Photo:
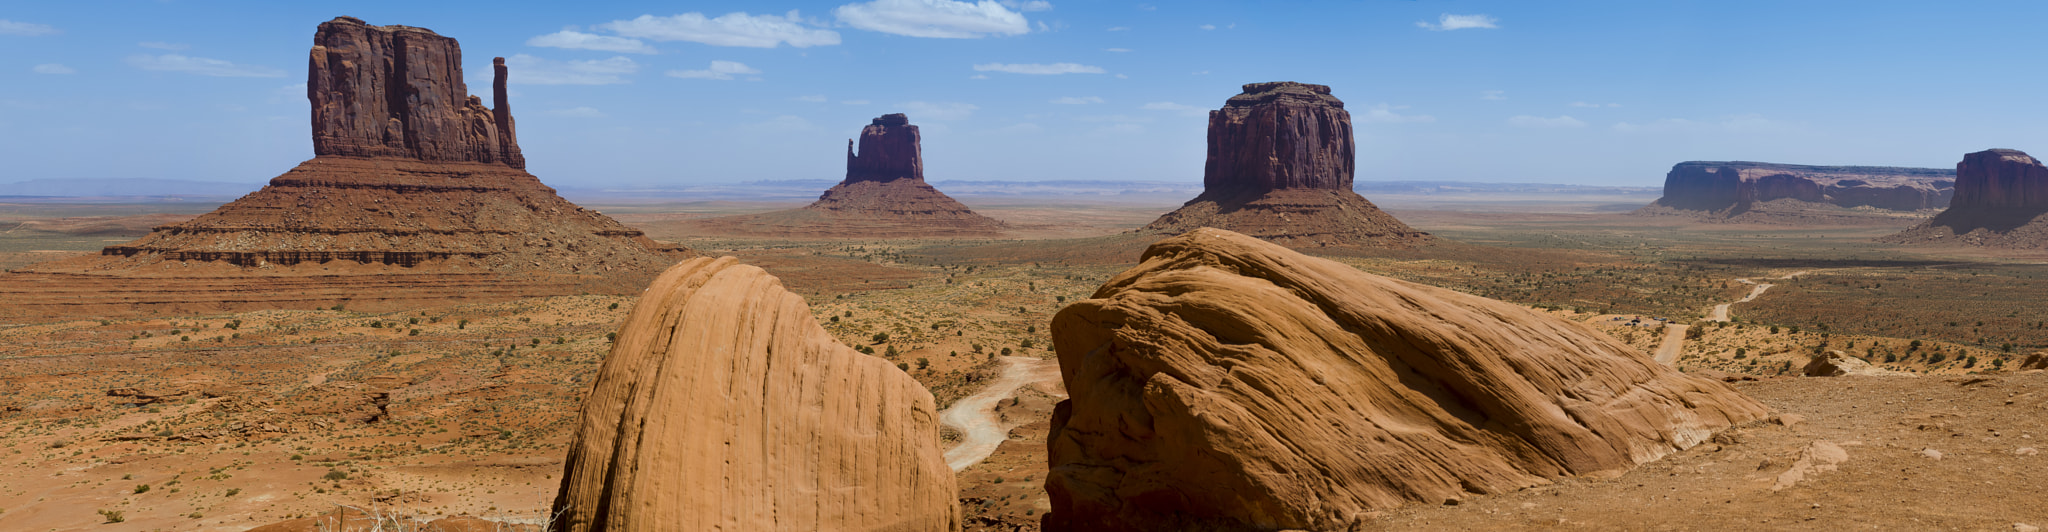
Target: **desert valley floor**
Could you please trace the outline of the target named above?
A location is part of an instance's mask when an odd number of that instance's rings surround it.
[[[1383,512],[1375,520],[1383,529],[1610,529],[1653,530],[1810,529],[2028,530],[2048,524],[2048,511],[2032,497],[2048,480],[2048,374],[2018,366],[2048,344],[2044,255],[1940,248],[1911,251],[1873,242],[1925,218],[1845,209],[1822,224],[1737,224],[1619,214],[1595,201],[1511,205],[1377,197],[1394,215],[1442,242],[1422,249],[1318,253],[1369,272],[1520,304],[1593,326],[1687,372],[1720,378],[1779,412],[1771,420],[1735,428],[1707,443],[1610,478],[1574,478],[1537,488]],[[538,523],[554,498],[578,407],[633,297],[572,295],[367,312],[348,308],[61,320],[0,318],[0,530],[241,530],[323,514],[343,505],[432,516],[465,514],[507,523]],[[818,322],[843,343],[899,365],[933,392],[944,415],[968,530],[1036,530],[1047,503],[1045,439],[1053,406],[1063,395],[1047,326],[1052,314],[1130,266],[1153,237],[1128,233],[1174,205],[968,200],[975,211],[1010,223],[1010,235],[978,239],[811,240],[711,237],[693,231],[693,218],[772,211],[789,205],[584,203],[656,238],[763,267],[808,301]],[[0,267],[9,268],[98,250],[212,209],[213,204],[90,205],[0,203]],[[1900,376],[1802,377],[1809,358],[1834,350]]]

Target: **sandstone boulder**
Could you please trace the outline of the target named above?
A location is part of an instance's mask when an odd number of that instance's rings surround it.
[[[1200,229],[1152,245],[1140,265],[1113,278],[1092,296],[1057,313],[1051,328],[1070,399],[1056,409],[1049,444],[1051,468],[1046,484],[1054,508],[1044,521],[1047,530],[1349,530],[1364,524],[1368,512],[1412,502],[1441,503],[1538,485],[1559,477],[1617,473],[1707,440],[1718,430],[1767,416],[1768,408],[1719,382],[1684,375],[1587,326],[1535,313],[1517,305],[1381,277],[1228,231]]]
[[[560,514],[554,531],[748,530],[952,531],[961,525],[953,475],[942,458],[934,400],[928,391],[886,360],[861,354],[841,344],[818,325],[802,298],[785,290],[774,276],[729,257],[691,259],[665,271],[647,290],[628,317],[584,404],[554,512]]]
[[[1407,246],[1428,242],[1428,234],[1412,229],[1353,191],[1355,146],[1350,116],[1328,86],[1288,82],[1244,84],[1241,94],[1229,98],[1223,108],[1210,113],[1203,193],[1180,208],[1157,219],[1140,231],[1178,235],[1202,227],[1217,227],[1292,246]]]
[[[1910,244],[1961,245],[2016,249],[2048,249],[2048,167],[2020,150],[1993,149],[1969,154],[1958,164],[1955,198],[1949,208],[1926,222],[1898,234],[1879,239],[1885,242]]]

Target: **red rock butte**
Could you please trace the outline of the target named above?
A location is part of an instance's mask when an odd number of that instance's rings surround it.
[[[1992,149],[1968,154],[1957,165],[1954,197],[1947,209],[1926,222],[1898,234],[1878,239],[1883,242],[1925,245],[1952,245],[2031,250],[2048,249],[2048,167],[2024,152],[2008,149]]]
[[[1645,214],[1662,214],[1686,211],[1711,216],[1732,217],[1758,209],[1761,204],[1783,200],[1851,208],[1864,206],[1887,210],[1908,211],[1944,208],[1955,191],[1956,173],[1948,169],[1850,166],[1811,166],[1737,161],[1731,162],[1690,161],[1677,164],[1667,174],[1662,197],[1641,212]]]
[[[1350,116],[1328,86],[1288,82],[1244,84],[1242,93],[1228,99],[1223,108],[1210,112],[1203,194],[1146,226],[1142,231],[1177,235],[1201,227],[1222,228],[1294,247],[1340,246],[1405,247],[1429,242],[1431,238],[1389,215],[1353,190],[1355,147]]]
[[[963,204],[928,185],[923,176],[920,130],[901,113],[880,116],[862,129],[858,142],[849,139],[845,179],[827,191],[815,202],[803,208],[758,214],[707,219],[692,224],[704,232],[785,237],[878,237],[889,238],[922,237],[995,236],[1006,228],[1004,222],[975,213]]]
[[[162,226],[137,241],[105,248],[100,255],[42,263],[12,274],[0,297],[20,302],[0,312],[36,316],[107,315],[128,312],[211,312],[264,308],[307,308],[342,304],[365,309],[591,292],[631,293],[690,250],[658,243],[608,217],[568,202],[525,170],[506,96],[507,69],[501,57],[494,61],[494,109],[466,91],[458,42],[423,28],[369,25],[356,18],[340,17],[319,25],[309,59],[307,84],[315,157],[270,181],[268,186],[187,222]]]

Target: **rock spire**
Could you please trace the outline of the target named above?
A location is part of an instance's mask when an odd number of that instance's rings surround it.
[[[463,78],[461,49],[455,40],[426,29],[399,25],[373,26],[353,17],[339,17],[318,26],[310,54],[306,93],[312,104],[314,154],[362,157],[405,157],[424,161],[494,163],[522,169],[525,162],[511,133],[512,121],[505,91],[507,72],[501,57],[494,61],[494,110],[483,106],[480,98],[469,95]]]

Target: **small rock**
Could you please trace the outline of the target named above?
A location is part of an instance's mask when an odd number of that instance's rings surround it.
[[[1939,451],[1929,448],[1931,449],[1924,449],[1919,453],[1921,456],[1935,460],[1939,460],[1943,458],[1943,454]]]
[[[1782,413],[1772,416],[1771,421],[1779,425],[1787,427],[1791,427],[1797,424],[1805,422],[1806,418],[1802,415],[1785,413]]]
[[[2013,453],[2017,456],[2034,456],[2038,454],[2038,450],[2036,448],[2028,447],[2017,448]]]
[[[2040,528],[2026,523],[2013,523],[2012,529],[2016,532],[2038,532]]]

